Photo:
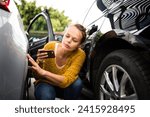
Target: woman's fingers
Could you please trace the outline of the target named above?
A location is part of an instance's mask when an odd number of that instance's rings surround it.
[[[28,54],[27,53],[27,57],[29,61],[33,66],[37,66],[37,64],[32,57]]]
[[[37,56],[38,59],[44,59],[48,57],[48,53],[43,49],[38,49]]]
[[[39,75],[41,75],[43,71],[40,67],[28,53],[27,56],[27,57],[29,61],[29,62],[33,65],[28,68],[34,70],[32,71],[38,74]]]
[[[48,57],[48,56],[47,52],[42,52],[44,53],[37,53],[37,58],[40,59],[44,59]]]
[[[27,56],[28,59],[32,58],[28,53]]]
[[[43,49],[38,49],[38,52],[36,53],[41,53],[46,50]]]

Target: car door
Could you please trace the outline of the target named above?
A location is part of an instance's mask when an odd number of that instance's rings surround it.
[[[31,22],[27,30],[27,33],[29,41],[29,51],[30,55],[35,59],[33,60],[36,60],[36,56],[38,49],[43,48],[44,46],[47,42],[55,40],[55,39],[53,31],[52,22],[51,24],[50,16],[48,12],[48,10],[45,10],[35,16],[31,21]]]
[[[31,21],[27,29],[26,34],[28,38],[29,44],[28,49],[28,53],[32,56],[35,61],[37,57],[36,56],[38,49],[40,49],[44,47],[44,45],[50,41],[54,41],[55,40],[55,36],[54,36],[52,24],[50,18],[50,16],[47,9],[44,10],[40,13],[35,16]],[[29,93],[30,91],[33,95],[33,91],[30,88],[32,83],[31,78],[34,77],[32,72],[29,68],[28,70],[28,73],[26,82],[26,86],[25,90],[26,88],[25,95],[25,99],[29,99],[31,97]],[[30,67],[30,62],[29,65]]]

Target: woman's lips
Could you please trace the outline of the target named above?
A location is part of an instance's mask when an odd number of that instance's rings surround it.
[[[64,44],[65,47],[69,49],[70,49],[70,46],[68,44]]]

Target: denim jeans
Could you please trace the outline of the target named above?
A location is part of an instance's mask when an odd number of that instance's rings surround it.
[[[76,78],[78,79],[71,84],[71,85],[66,88],[62,88],[55,86],[52,85],[47,83],[42,82],[36,85],[35,88],[35,98],[38,100],[54,100],[56,97],[65,99],[66,100],[74,100],[79,99],[80,93],[81,95],[82,86],[82,82],[80,78]]]

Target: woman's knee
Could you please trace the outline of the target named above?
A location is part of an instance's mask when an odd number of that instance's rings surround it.
[[[78,79],[74,81],[67,89],[71,90],[75,92],[81,92],[83,85],[82,80],[80,78],[76,78]]]
[[[82,88],[83,84],[81,79],[79,78],[77,78],[72,84],[71,86],[75,88],[80,87]]]
[[[46,83],[40,83],[36,85],[35,88],[35,98],[39,100],[54,100],[56,95],[56,93],[54,87]]]
[[[64,99],[69,100],[73,100],[78,99],[81,93],[82,89],[82,80],[79,78],[75,81],[68,87],[64,90]]]

